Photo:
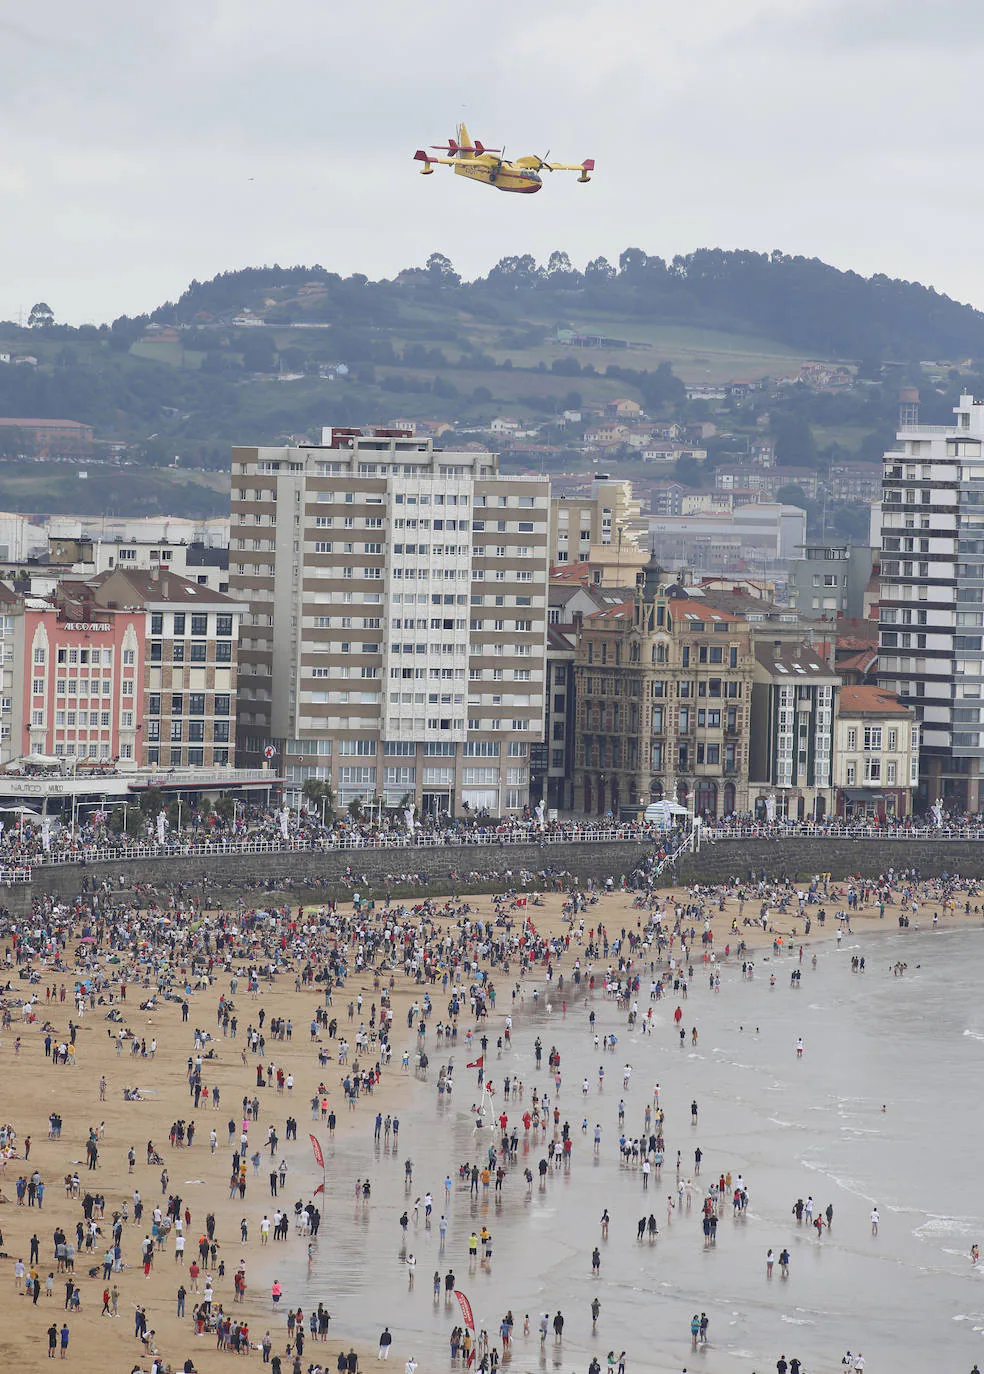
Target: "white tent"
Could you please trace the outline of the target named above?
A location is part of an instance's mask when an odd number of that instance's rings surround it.
[[[692,816],[686,808],[671,800],[664,800],[651,803],[646,809],[644,819],[649,822],[665,827],[670,826],[675,817]]]

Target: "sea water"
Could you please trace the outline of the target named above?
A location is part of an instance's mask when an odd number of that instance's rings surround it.
[[[304,1243],[293,1237],[279,1266],[288,1302],[329,1307],[334,1337],[371,1344],[386,1323],[394,1332],[394,1360],[415,1356],[423,1369],[448,1368],[448,1335],[461,1313],[432,1296],[432,1275],[450,1268],[494,1342],[507,1309],[515,1316],[512,1368],[586,1370],[591,1356],[626,1350],[628,1370],[772,1371],[780,1354],[799,1357],[808,1373],[838,1367],[844,1351],[863,1352],[867,1371],[968,1370],[984,1356],[984,1268],[970,1264],[971,1243],[984,1243],[984,1207],[976,1165],[984,1119],[984,931],[890,932],[859,940],[807,945],[803,956],[758,957],[750,981],[735,964],[721,964],[721,990],[710,992],[707,965],[697,965],[688,1000],[668,996],[654,1006],[654,1034],[642,1036],[605,997],[569,1000],[566,1017],[555,989],[534,1008],[531,979],[516,1010],[512,1049],[494,1057],[510,990],[500,982],[497,1012],[490,1017],[487,1074],[498,1087],[504,1074],[523,1080],[524,1098],[504,1108],[520,1128],[520,1164],[510,1169],[501,1196],[471,1198],[458,1179],[458,1164],[483,1161],[499,1130],[475,1130],[468,1107],[479,1095],[461,1040],[453,1052],[430,1045],[432,1081],[414,1084],[395,1149],[374,1147],[372,1101],[359,1105],[366,1137],[323,1139],[328,1170],[324,1220],[310,1267],[304,1264]],[[524,1142],[520,1119],[536,1088],[555,1099],[552,1075],[535,1067],[534,1036],[560,1051],[563,1082],[557,1103],[575,1138],[571,1170],[551,1173],[541,1191],[537,1166],[546,1146]],[[625,1098],[627,1135],[640,1135],[656,1082],[666,1115],[664,1175],[644,1192],[641,1171],[620,1166],[618,1102]],[[727,1172],[745,1177],[750,1207],[737,1221],[727,1201],[713,1248],[704,1246],[699,1191]],[[676,1194],[676,1153],[682,1151],[682,1179],[693,1178],[696,1146],[704,1153],[692,1210],[677,1209],[667,1225],[666,1194]],[[818,1213],[833,1203],[833,1225],[821,1238],[791,1215],[794,1202],[812,1195]],[[469,1274],[467,1236],[485,1223],[493,1234],[493,1264]],[[431,1228],[411,1222],[405,1248],[397,1218],[429,1190],[435,1199]],[[537,1322],[560,1309],[565,1315],[564,1346],[540,1348]],[[768,1248],[791,1252],[790,1278],[766,1277]],[[447,1173],[454,1181],[446,1248],[441,1252],[438,1226]],[[690,1319],[702,1311],[710,1317],[708,1345],[690,1350]],[[636,1243],[636,1222],[652,1210],[661,1232],[655,1245]],[[452,1098],[436,1094],[436,1067],[450,1058],[456,1063]],[[292,1180],[310,1195],[316,1176],[298,1149]],[[616,1033],[615,1053],[596,1052],[587,1017],[594,1008],[597,1034]],[[355,1179],[369,1177],[373,1188],[368,1208],[354,1199]],[[415,1289],[408,1288],[405,1251],[417,1256]],[[591,1252],[597,1243],[602,1255],[600,1278],[591,1275]],[[687,1033],[682,1047],[672,1016],[678,1004]],[[591,1333],[590,1302],[602,1302],[597,1334]],[[600,1157],[592,1158],[595,1122],[604,1131]],[[606,1207],[611,1217],[608,1240],[601,1240],[600,1217]],[[528,1163],[536,1178],[530,1198],[521,1172]],[[651,1006],[646,978],[638,996],[642,1014]],[[852,972],[851,954],[865,955],[866,971]],[[413,1184],[406,1190],[404,1162],[413,1159]],[[871,1208],[880,1211],[879,1233],[871,1235]],[[632,1065],[630,1088],[621,1089],[626,1062]],[[598,1064],[605,1065],[605,1091],[598,1091]],[[792,968],[803,969],[799,988],[789,981]],[[438,997],[432,1024],[445,1012]]]

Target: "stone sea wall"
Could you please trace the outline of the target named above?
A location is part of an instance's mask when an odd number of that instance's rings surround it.
[[[479,892],[517,880],[521,870],[602,881],[630,874],[645,859],[649,848],[634,841],[599,844],[471,846],[414,850],[372,850],[326,854],[294,853],[148,859],[134,863],[108,862],[35,868],[32,882],[0,890],[0,904],[17,913],[29,912],[32,895],[44,893],[67,899],[78,892],[84,875],[91,885],[142,882],[166,891],[171,884],[200,896],[205,878],[210,901],[222,906],[243,897],[250,905],[261,905],[267,892],[281,892],[296,901],[317,902],[323,895],[345,899],[354,890],[377,897]],[[835,877],[874,876],[889,869],[918,868],[924,877],[946,872],[984,878],[984,843],[969,841],[860,840],[805,838],[705,842],[699,854],[684,856],[674,870],[663,871],[664,882],[717,882],[761,874],[802,880],[822,871]],[[400,880],[404,874],[415,874],[413,881]]]

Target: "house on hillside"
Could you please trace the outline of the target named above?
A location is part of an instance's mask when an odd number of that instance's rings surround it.
[[[615,398],[614,400],[607,405],[606,410],[609,415],[620,419],[635,420],[642,418],[644,411],[640,404],[629,398]]]
[[[630,435],[630,431],[627,426],[617,421],[605,421],[586,430],[584,436],[585,444],[599,446],[618,444],[627,442]]]

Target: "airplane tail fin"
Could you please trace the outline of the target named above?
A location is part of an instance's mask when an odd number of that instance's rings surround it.
[[[460,123],[457,129],[457,141],[462,152],[471,153],[474,147],[465,123]]]

